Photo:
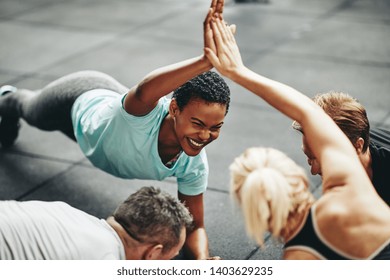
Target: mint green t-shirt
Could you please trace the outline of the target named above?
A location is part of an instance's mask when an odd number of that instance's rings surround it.
[[[202,193],[206,190],[209,170],[206,153],[204,149],[196,157],[190,157],[183,152],[171,168],[167,168],[162,162],[158,152],[158,137],[161,124],[168,112],[170,99],[164,97],[159,100],[158,104],[151,112],[144,116],[136,116],[128,114],[123,108],[122,103],[124,96],[112,91],[103,89],[96,89],[87,92],[78,97],[73,106],[71,114],[75,136],[80,147],[83,152],[93,165],[115,176],[128,179],[141,179],[162,180],[168,177],[177,177],[178,191],[185,195],[197,195]]]

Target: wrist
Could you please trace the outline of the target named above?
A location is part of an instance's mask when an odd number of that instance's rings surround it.
[[[235,82],[238,82],[239,79],[244,76],[246,71],[244,66],[240,67],[237,67],[231,68],[227,70],[225,76]]]
[[[202,64],[204,70],[207,71],[211,70],[213,67],[212,63],[209,60],[206,56],[206,55],[203,54],[200,58],[200,60]]]

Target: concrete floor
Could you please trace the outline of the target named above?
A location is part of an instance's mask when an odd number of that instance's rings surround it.
[[[74,71],[89,69],[106,72],[130,87],[139,81],[150,71],[158,67],[199,55],[202,51],[202,23],[209,5],[210,0],[110,0],[0,0],[0,84],[12,84],[18,87],[39,88],[56,78]],[[225,20],[238,26],[236,37],[246,65],[257,72],[292,86],[309,96],[331,90],[345,91],[358,98],[367,110],[372,126],[390,127],[390,0],[271,0],[266,5],[253,0],[241,4],[226,0]],[[93,167],[83,155],[76,144],[57,132],[43,132],[23,123],[18,140],[11,149],[0,149],[0,199],[64,201],[95,216],[106,218],[127,195],[144,185],[155,185],[173,194],[178,192],[173,178],[160,182],[118,179]],[[211,255],[218,255],[225,259],[241,260],[280,259],[281,246],[268,237],[265,248],[261,249],[247,238],[241,216],[231,201],[228,192],[229,175],[227,166],[246,148],[252,146],[271,146],[282,150],[307,169],[306,160],[300,148],[300,134],[291,129],[289,120],[244,89],[228,81],[232,91],[232,104],[219,140],[207,148],[211,172],[208,190],[205,195],[205,214]],[[320,192],[320,178],[310,176],[313,192],[318,196]]]

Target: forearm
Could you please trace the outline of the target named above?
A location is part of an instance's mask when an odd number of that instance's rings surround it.
[[[231,31],[224,22],[217,18],[211,22],[217,53],[208,48],[205,49],[205,53],[216,69],[224,75],[260,97],[272,106],[290,118],[297,121],[301,124],[304,133],[310,147],[316,157],[321,163],[323,169],[335,170],[335,154],[342,155],[349,157],[355,157],[355,162],[358,162],[356,152],[350,142],[345,135],[325,112],[309,98],[291,87],[281,83],[264,77],[250,70],[244,66],[239,50],[234,37]]]
[[[149,103],[151,100],[156,101],[168,94],[189,80],[206,71],[210,70],[212,66],[208,60],[202,55],[184,61],[156,69],[147,75],[138,86],[137,94],[140,99],[145,98]]]
[[[230,79],[244,87],[258,96],[275,108],[293,120],[296,120],[300,123],[309,118],[309,114],[319,109],[309,98],[291,87],[284,84],[262,76],[243,66],[239,69],[230,75]]]
[[[209,258],[209,254],[208,241],[207,234],[205,228],[201,227],[203,228],[198,228],[194,229],[191,233],[188,234],[185,245],[185,251],[187,256],[188,254],[190,258],[201,260],[199,259],[205,259]]]
[[[231,79],[251,91],[281,112],[292,119],[298,121],[301,125],[307,140],[316,157],[322,162],[323,168],[327,170],[326,166],[336,166],[333,162],[334,158],[328,156],[324,158],[324,153],[330,149],[335,153],[349,157],[356,157],[356,153],[351,144],[342,131],[337,127],[332,119],[317,105],[309,98],[298,91],[284,84],[264,77],[242,66],[242,69],[231,75]],[[330,164],[324,164],[330,162]]]
[[[221,19],[217,18],[210,22],[212,28],[217,52],[209,48],[205,48],[205,53],[210,61],[221,74],[229,78],[257,95],[274,107],[289,117],[295,120],[300,121],[305,118],[307,112],[316,108],[311,100],[299,92],[288,86],[260,75],[252,71],[245,66],[242,60],[241,55],[233,34],[229,27]]]
[[[188,208],[193,217],[193,223],[194,227],[192,231],[187,231],[187,236],[184,248],[186,253],[190,258],[197,259],[207,259],[209,256],[208,244],[208,240],[206,232],[204,225],[204,215],[203,198],[203,194],[192,196],[185,195],[179,192],[178,195],[179,198]]]

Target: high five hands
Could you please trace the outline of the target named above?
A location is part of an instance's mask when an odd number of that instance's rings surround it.
[[[238,48],[235,43],[234,36],[237,27],[234,25],[229,26],[224,22],[223,17],[224,0],[212,0],[208,13],[203,23],[204,33],[204,57],[210,63],[210,67],[213,66],[223,75],[225,73],[230,71],[228,65],[232,65],[235,64],[230,56],[232,52],[227,49],[236,47],[238,53]],[[221,260],[220,256],[212,256],[205,259],[209,260]],[[238,54],[240,59],[239,52]]]
[[[212,19],[218,17],[218,16],[222,17],[223,10],[224,6],[224,0],[212,0],[211,5],[205,19],[203,23],[204,33],[204,48],[208,48],[216,52],[216,47],[213,38],[213,32],[210,24]]]
[[[204,51],[205,55],[211,63],[210,57],[210,53],[212,53],[216,56],[212,57],[215,59],[218,53],[218,51],[216,43],[219,43],[219,47],[221,47],[221,42],[217,42],[215,31],[219,35],[223,30],[217,30],[217,26],[215,24],[218,22],[225,25],[226,29],[229,29],[231,36],[235,35],[236,27],[234,24],[229,26],[224,22],[223,17],[224,0],[212,0],[208,13],[203,23],[204,29]],[[215,67],[214,62],[213,65]]]

